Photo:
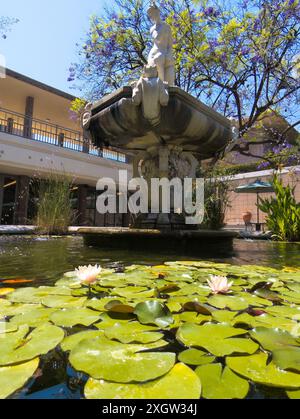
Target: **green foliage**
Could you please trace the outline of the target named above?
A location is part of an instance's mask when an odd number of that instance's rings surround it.
[[[295,71],[299,65],[299,58],[296,59],[299,48],[299,19],[300,13],[299,0],[290,1],[272,0],[242,0],[214,1],[167,0],[158,2],[162,17],[171,27],[174,40],[173,50],[176,70],[176,85],[185,90],[223,114],[237,120],[240,137],[246,136],[250,128],[270,109],[288,117],[292,112],[295,121],[297,109],[291,109],[291,103],[296,104],[299,99],[298,92],[300,88]],[[114,0],[100,15],[91,17],[89,33],[79,52],[79,62],[71,65],[69,81],[80,80],[86,100],[94,100],[110,92],[139,78],[152,44],[149,31],[151,24],[147,16],[148,0]]]
[[[300,241],[300,204],[296,202],[294,193],[296,188],[291,186],[284,186],[282,182],[276,174],[273,180],[273,185],[276,196],[268,199],[260,199],[259,209],[268,215],[266,220],[268,229],[272,231],[274,239],[284,241]]]
[[[39,199],[36,219],[35,222],[40,233],[49,234],[62,234],[66,233],[73,219],[73,214],[70,196],[71,182],[68,176],[51,173],[47,179],[40,181],[39,188]]]
[[[214,230],[218,230],[224,226],[225,214],[227,209],[229,205],[229,198],[230,178],[224,169],[215,167],[207,169],[202,175],[205,177],[205,182],[204,221],[201,228],[205,228]]]

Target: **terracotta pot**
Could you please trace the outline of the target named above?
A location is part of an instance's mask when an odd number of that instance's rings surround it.
[[[249,223],[250,222],[252,217],[252,213],[249,211],[245,211],[242,215],[243,219],[245,223]]]

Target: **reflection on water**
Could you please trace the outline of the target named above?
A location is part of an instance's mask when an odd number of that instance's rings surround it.
[[[130,264],[157,264],[172,260],[207,260],[237,264],[252,264],[269,266],[279,268],[286,266],[300,266],[300,243],[282,243],[259,241],[236,240],[234,244],[234,251],[226,254],[226,248],[222,258],[213,256],[204,258],[198,257],[189,257],[174,253],[149,253],[124,250],[101,249],[86,247],[81,237],[46,238],[42,237],[0,237],[0,279],[18,278],[31,279],[41,283],[56,280],[65,272],[72,270],[80,265],[93,264],[109,265],[113,263]]]

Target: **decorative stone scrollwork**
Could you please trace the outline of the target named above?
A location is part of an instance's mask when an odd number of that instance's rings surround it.
[[[89,139],[91,139],[91,135],[89,130],[90,126],[90,122],[92,115],[92,109],[93,103],[87,103],[81,116],[81,125],[83,129],[84,138]]]
[[[167,106],[169,101],[168,85],[160,80],[158,77],[158,74],[156,66],[146,65],[142,76],[133,86],[133,90],[132,99],[134,105],[139,106],[141,105],[144,118],[153,126],[157,126],[160,122],[161,110],[161,106]]]

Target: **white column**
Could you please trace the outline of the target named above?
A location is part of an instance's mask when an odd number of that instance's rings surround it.
[[[4,188],[4,176],[0,175],[0,223],[1,225],[2,211],[3,204]]]

